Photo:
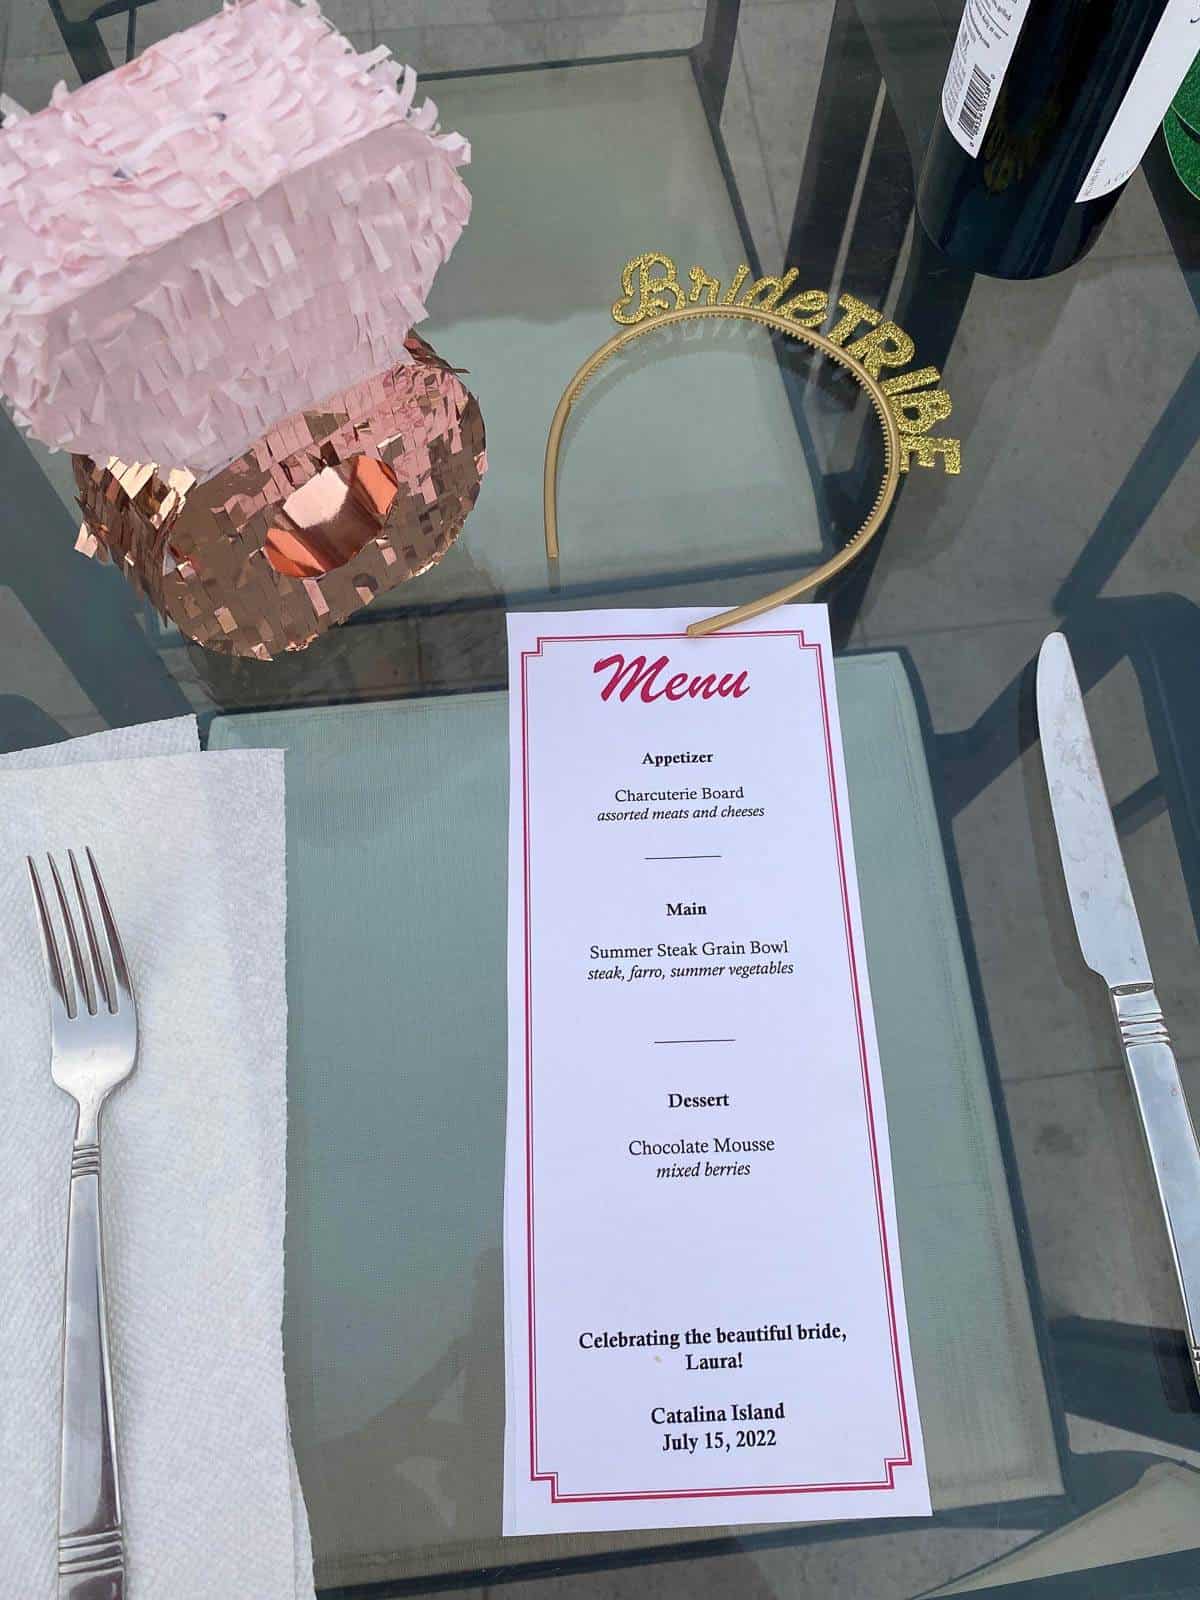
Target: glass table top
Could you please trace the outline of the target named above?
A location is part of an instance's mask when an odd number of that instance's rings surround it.
[[[647,250],[728,281],[740,263],[879,311],[913,337],[916,363],[939,368],[954,410],[931,431],[961,440],[961,473],[912,461],[878,544],[825,593],[843,656],[890,655],[911,682],[945,858],[952,928],[965,954],[967,1007],[978,1035],[1033,1352],[971,1447],[985,1469],[1017,1414],[1038,1417],[1037,1467],[1015,1487],[996,1471],[938,1492],[932,1521],[502,1542],[484,1514],[500,1492],[495,1422],[503,1403],[502,1352],[494,1348],[464,1386],[455,1364],[477,1306],[499,1291],[498,1251],[462,1249],[428,1222],[425,1254],[448,1309],[435,1334],[417,1285],[348,1329],[338,1372],[313,1373],[303,1328],[290,1324],[289,1380],[322,1591],[347,1597],[455,1590],[620,1600],[625,1594],[902,1597],[1001,1588],[1065,1597],[1200,1593],[1200,1401],[1191,1388],[1168,1249],[1104,992],[1082,965],[1061,886],[1036,737],[1031,667],[1044,634],[1061,627],[1071,639],[1186,1091],[1200,1113],[1200,451],[1200,215],[1157,138],[1091,255],[1063,275],[1027,284],[976,277],[935,254],[915,223],[912,195],[959,9],[924,0],[330,0],[325,12],[361,48],[383,42],[416,67],[446,126],[471,139],[473,219],[435,285],[422,331],[480,399],[490,462],[478,505],[443,561],[298,654],[261,664],[197,650],[114,573],[73,552],[78,516],[69,464],[0,423],[0,751],[191,710],[207,732],[216,717],[503,690],[505,609],[740,602],[775,587],[838,546],[870,507],[882,460],[871,410],[758,329],[688,340],[654,335],[581,404],[566,439],[560,485],[561,566],[550,574],[542,543],[541,462],[553,406],[578,364],[609,336],[624,262]],[[29,109],[209,13],[210,0],[153,0],[135,12],[82,0],[0,0],[0,92]],[[471,1122],[488,1153],[448,1179],[499,1209],[501,1102],[484,1100]],[[292,1193],[328,1196],[379,1231],[353,1161],[318,1184],[302,1137],[293,1147]],[[421,1382],[387,1376],[407,1331],[439,1351]]]

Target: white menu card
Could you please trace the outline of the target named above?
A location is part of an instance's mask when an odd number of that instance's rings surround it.
[[[902,1288],[886,1121],[864,952],[826,608],[799,605],[700,639],[684,634],[694,610],[603,611],[510,615],[509,1079],[505,1208],[506,1378],[505,1534],[922,1515],[930,1509]]]

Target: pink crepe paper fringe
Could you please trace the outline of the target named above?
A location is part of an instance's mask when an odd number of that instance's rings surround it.
[[[415,103],[416,74],[391,59],[385,46],[359,55],[310,0],[238,0],[213,17],[154,46],[133,62],[70,93],[59,83],[47,108],[0,131],[0,386],[18,422],[47,444],[90,456],[184,465],[202,478],[228,464],[282,417],[407,358],[404,337],[424,316],[427,291],[470,216],[470,196],[456,169],[471,159],[465,139],[438,130],[436,105]]]

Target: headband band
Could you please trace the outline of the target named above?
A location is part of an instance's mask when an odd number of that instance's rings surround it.
[[[793,582],[760,598],[690,625],[687,632],[696,637],[748,620],[812,591],[856,559],[879,530],[895,496],[900,474],[900,441],[895,417],[882,386],[857,359],[826,337],[776,313],[754,306],[714,304],[692,306],[664,313],[615,334],[583,363],[566,387],[553,416],[547,444],[544,474],[544,531],[548,563],[555,567],[558,561],[557,480],[561,439],[571,409],[586,384],[607,361],[646,333],[675,324],[717,317],[752,321],[810,345],[849,371],[871,399],[883,434],[885,471],[870,513],[849,540],[833,556]]]

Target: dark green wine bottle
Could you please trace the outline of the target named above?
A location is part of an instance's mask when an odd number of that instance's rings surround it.
[[[941,109],[924,163],[918,193],[918,212],[928,235],[949,258],[980,272],[1007,278],[1035,278],[1062,270],[1081,258],[1094,243],[1128,179],[1135,170],[1200,46],[1200,0],[967,0],[944,84]]]

